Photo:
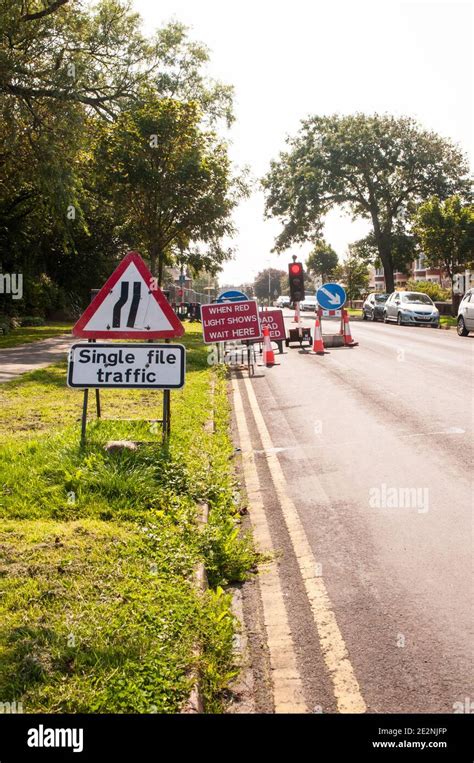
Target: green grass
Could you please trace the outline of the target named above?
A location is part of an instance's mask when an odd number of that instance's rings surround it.
[[[440,324],[443,326],[456,327],[457,323],[457,317],[451,316],[440,316]]]
[[[159,431],[143,420],[160,417],[161,394],[153,391],[109,391],[102,393],[104,420],[89,423],[89,441],[84,451],[78,446],[82,393],[65,387],[65,364],[56,365],[1,386],[0,463],[0,693],[3,701],[21,701],[26,712],[178,712],[189,691],[191,670],[200,670],[207,712],[220,711],[224,691],[234,673],[231,644],[236,625],[223,586],[230,582],[243,580],[256,559],[248,538],[239,536],[235,500],[236,487],[230,459],[233,451],[228,432],[229,411],[226,374],[207,365],[207,352],[200,339],[200,326],[188,325],[184,341],[187,347],[187,379],[184,389],[172,393],[172,433],[168,448],[161,448]],[[136,451],[108,453],[102,447],[107,440],[124,438],[147,442]],[[195,589],[193,571],[200,560],[206,565],[211,589],[204,595]],[[197,529],[198,504],[205,501],[210,505],[210,522],[204,529]],[[214,434],[206,427],[211,407],[210,381],[214,379]],[[134,422],[113,421],[121,416],[142,419]]]
[[[15,347],[20,345],[50,338],[61,335],[70,333],[72,324],[60,323],[51,323],[47,325],[38,327],[22,327],[12,330],[10,334],[0,335],[0,349]]]

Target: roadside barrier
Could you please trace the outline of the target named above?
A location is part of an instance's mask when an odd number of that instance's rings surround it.
[[[348,313],[346,309],[342,309],[342,331],[344,338],[344,346],[355,347],[353,346],[358,346],[358,342],[355,342],[352,338]]]
[[[264,325],[263,330],[263,339],[264,337],[263,346],[263,364],[268,367],[275,365],[275,358],[270,337],[270,332],[268,327]]]
[[[314,339],[312,351],[317,354],[324,354],[325,350],[321,330],[320,323],[318,315],[316,315],[315,325],[314,332]]]

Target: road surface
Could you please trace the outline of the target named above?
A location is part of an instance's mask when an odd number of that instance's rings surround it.
[[[257,689],[257,710],[291,712],[468,712],[473,698],[473,646],[472,549],[474,383],[474,337],[460,338],[455,332],[352,321],[352,333],[359,347],[331,349],[323,358],[290,348],[272,369],[259,368],[255,379],[246,379],[246,373],[233,375],[235,439],[242,449],[242,465],[255,537],[276,559],[260,575],[260,581],[244,588],[244,608]],[[314,316],[304,315],[306,325],[314,325]],[[265,639],[264,655],[257,652]]]
[[[69,349],[75,338],[69,335],[63,335],[10,348],[0,349],[0,383],[9,381],[24,373],[46,367],[63,359],[67,354]]]

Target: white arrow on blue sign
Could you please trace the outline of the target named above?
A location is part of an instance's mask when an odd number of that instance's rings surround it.
[[[233,302],[248,301],[248,296],[244,293],[240,291],[236,290],[229,290],[222,293],[217,297],[216,303]]]
[[[328,310],[341,308],[346,303],[346,293],[343,287],[336,283],[326,283],[317,290],[316,296],[318,304],[322,309]]]

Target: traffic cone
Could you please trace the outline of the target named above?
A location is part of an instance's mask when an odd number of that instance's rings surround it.
[[[267,367],[275,365],[275,358],[274,353],[271,342],[269,329],[266,325],[263,329],[263,335],[264,339],[263,344],[263,364],[267,366]]]
[[[349,318],[347,310],[343,309],[343,326],[344,342],[344,346],[348,346],[352,347],[358,345],[358,342],[354,342],[351,334]]]
[[[324,344],[322,337],[321,329],[320,324],[319,317],[317,314],[315,322],[314,335],[313,349],[313,353],[324,355],[325,351]]]

